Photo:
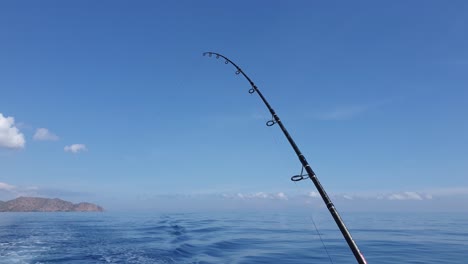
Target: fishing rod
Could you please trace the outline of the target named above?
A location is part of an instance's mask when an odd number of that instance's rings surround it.
[[[242,74],[251,85],[251,89],[248,91],[250,94],[257,93],[272,115],[272,119],[266,122],[266,126],[272,126],[278,124],[291,146],[294,150],[302,165],[301,174],[297,175],[291,177],[291,180],[297,182],[309,178],[314,184],[319,193],[341,232],[348,244],[356,259],[359,264],[367,264],[365,259],[344,223],[334,205],[322,186],[313,170],[291,136],[274,110],[254,83],[240,67],[228,58],[216,52],[204,52],[202,56],[216,57],[216,59],[221,58],[225,60],[225,64],[232,64],[236,69],[235,75]],[[302,174],[304,169],[306,170],[306,174]]]

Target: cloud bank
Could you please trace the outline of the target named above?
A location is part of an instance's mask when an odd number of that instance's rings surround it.
[[[284,200],[288,200],[288,196],[283,192],[271,193],[259,192],[255,192],[257,193],[239,193],[232,195],[234,194],[225,194],[221,195],[225,198],[232,199],[240,199],[244,200],[253,199],[267,199]]]
[[[420,194],[416,192],[404,192],[400,193],[397,193],[391,194],[386,197],[386,199],[391,200],[423,200],[427,198],[428,199],[432,199],[432,195],[428,195]]]
[[[83,144],[73,144],[71,145],[63,147],[65,152],[77,153],[85,151],[87,151],[87,149],[85,145]]]
[[[436,199],[441,199],[459,196],[468,197],[468,187],[465,188],[461,187],[459,188],[455,188],[439,189],[423,191],[411,191],[389,192],[361,193],[328,193],[329,197],[333,200],[349,200],[360,201],[364,200],[371,201],[371,200],[378,201],[428,201]],[[306,193],[295,193],[275,192],[271,193],[263,192],[241,193],[225,193],[220,195],[224,198],[242,200],[256,199],[273,200],[291,200],[289,201],[309,199],[322,201],[319,193],[315,191],[310,191]]]
[[[33,137],[34,140],[41,141],[55,141],[59,140],[59,137],[48,130],[49,129],[43,128],[38,128],[35,133]]]
[[[0,190],[5,191],[9,191],[9,192],[14,190],[16,187],[12,185],[2,182],[0,182]]]
[[[6,117],[0,112],[0,147],[12,149],[20,149],[25,147],[26,142],[24,136],[15,125],[15,121],[13,117]]]
[[[83,197],[79,199],[88,199],[89,196],[94,195],[84,191],[64,189],[60,188],[48,187],[42,188],[44,187],[30,186],[24,186],[14,185],[4,182],[0,182],[0,201],[4,201],[13,199],[21,196],[32,197],[62,198],[63,199],[74,199],[78,197]]]

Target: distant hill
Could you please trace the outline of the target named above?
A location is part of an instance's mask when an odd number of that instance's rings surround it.
[[[55,199],[32,197],[20,197],[15,199],[4,202],[0,200],[0,212],[101,212],[105,210],[101,207],[91,203],[81,202],[83,203],[74,204],[70,202],[55,198]]]

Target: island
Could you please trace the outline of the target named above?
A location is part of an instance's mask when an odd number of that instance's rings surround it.
[[[32,197],[20,197],[15,199],[7,201],[0,201],[0,212],[102,212],[105,210],[103,208],[95,204],[84,202],[79,203],[75,204],[71,202],[62,200],[57,198],[52,199],[48,198]]]

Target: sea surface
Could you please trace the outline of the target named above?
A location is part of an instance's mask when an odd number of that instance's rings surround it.
[[[142,214],[105,212],[103,213],[0,213],[0,263],[12,264],[17,263],[281,263],[356,263],[341,234],[328,214],[309,215],[297,213],[198,213],[176,214],[148,213]],[[468,264],[468,214],[446,213],[346,213],[342,215],[353,236],[369,263],[387,264],[406,263],[449,263]]]

